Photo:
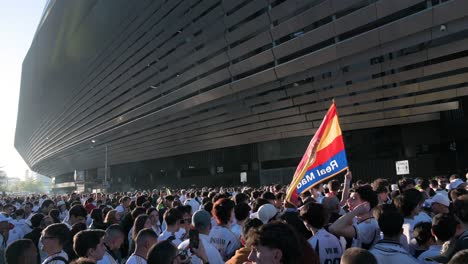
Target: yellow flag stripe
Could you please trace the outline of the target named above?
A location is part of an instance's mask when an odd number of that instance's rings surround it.
[[[329,126],[327,127],[326,128],[323,134],[324,135],[326,135],[326,137],[321,139],[321,140],[318,146],[317,151],[319,151],[324,148],[331,144],[336,137],[341,136],[341,131],[338,120],[338,117],[335,115],[331,121]]]

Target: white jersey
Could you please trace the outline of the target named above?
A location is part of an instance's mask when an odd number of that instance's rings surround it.
[[[369,251],[377,260],[377,264],[396,264],[394,263],[401,264],[418,264],[418,261],[413,257],[398,243],[393,241],[385,240],[381,240],[374,245]]]
[[[225,261],[229,259],[234,255],[236,250],[240,248],[241,245],[239,240],[236,235],[229,228],[222,226],[216,226],[211,229],[210,235],[210,243],[215,246]]]
[[[199,234],[200,240],[204,247],[208,260],[209,264],[223,264],[225,263],[217,249],[209,242],[209,236],[203,234]],[[201,260],[195,255],[192,254],[189,249],[189,239],[182,241],[182,243],[178,246],[179,250],[186,250],[191,258],[191,263],[194,264],[203,264]]]
[[[58,257],[62,257],[63,258],[68,262],[68,256],[63,250],[57,254],[52,255],[47,257],[42,263],[45,264],[63,264],[67,263],[62,260],[52,260]]]
[[[138,255],[132,254],[128,260],[127,260],[126,264],[147,264],[147,260],[144,258]]]
[[[425,251],[418,256],[418,261],[422,264],[435,264],[436,262],[430,260],[426,260],[426,258],[437,256],[441,255],[442,245],[431,245],[428,250]]]
[[[176,247],[182,242],[178,236],[177,238],[176,232],[168,232],[167,230],[163,232],[159,235],[158,240],[160,242],[168,239],[169,237],[174,236],[175,238],[172,242]]]
[[[318,253],[320,260],[320,264],[335,263],[339,263],[340,260],[343,253],[343,249],[339,239],[335,236],[331,234],[324,229],[320,229],[315,235],[308,240],[313,249]]]
[[[377,222],[374,218],[370,218],[363,221],[358,222],[357,218],[353,218],[353,226],[355,229],[356,233],[353,239],[352,244],[353,247],[360,247],[365,249],[369,249],[373,245],[380,239],[380,230]]]

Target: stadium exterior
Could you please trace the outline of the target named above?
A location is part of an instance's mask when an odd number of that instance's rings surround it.
[[[468,0],[318,0],[314,1],[278,0],[239,0],[103,1],[85,0],[81,1],[49,1],[23,66],[15,146],[32,170],[54,178],[56,189],[86,189],[110,186],[111,190],[147,189],[170,184],[176,186],[219,184],[239,184],[239,172],[247,172],[249,184],[288,182],[312,135],[319,125],[333,97],[337,104],[350,163],[356,177],[370,179],[379,176],[395,179],[395,160],[409,160],[411,176],[427,177],[466,169],[468,156]]]

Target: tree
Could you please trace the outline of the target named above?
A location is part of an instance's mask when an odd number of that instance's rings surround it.
[[[42,193],[46,190],[44,190],[44,186],[42,182],[37,180],[31,180],[27,181],[21,181],[11,186],[10,187],[10,191],[17,192],[21,192],[38,193]]]

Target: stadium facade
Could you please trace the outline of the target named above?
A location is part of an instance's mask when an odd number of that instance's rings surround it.
[[[110,189],[151,188],[168,184],[179,186],[218,184],[239,184],[239,172],[246,172],[249,184],[288,182],[312,135],[319,125],[332,99],[336,101],[345,138],[349,162],[357,178],[371,179],[377,176],[395,178],[395,160],[409,160],[411,176],[427,177],[466,169],[468,156],[468,0],[307,0],[240,0],[102,1],[86,0],[82,1],[49,1],[23,65],[15,147],[33,171],[55,178],[56,188],[86,190],[110,185]]]

